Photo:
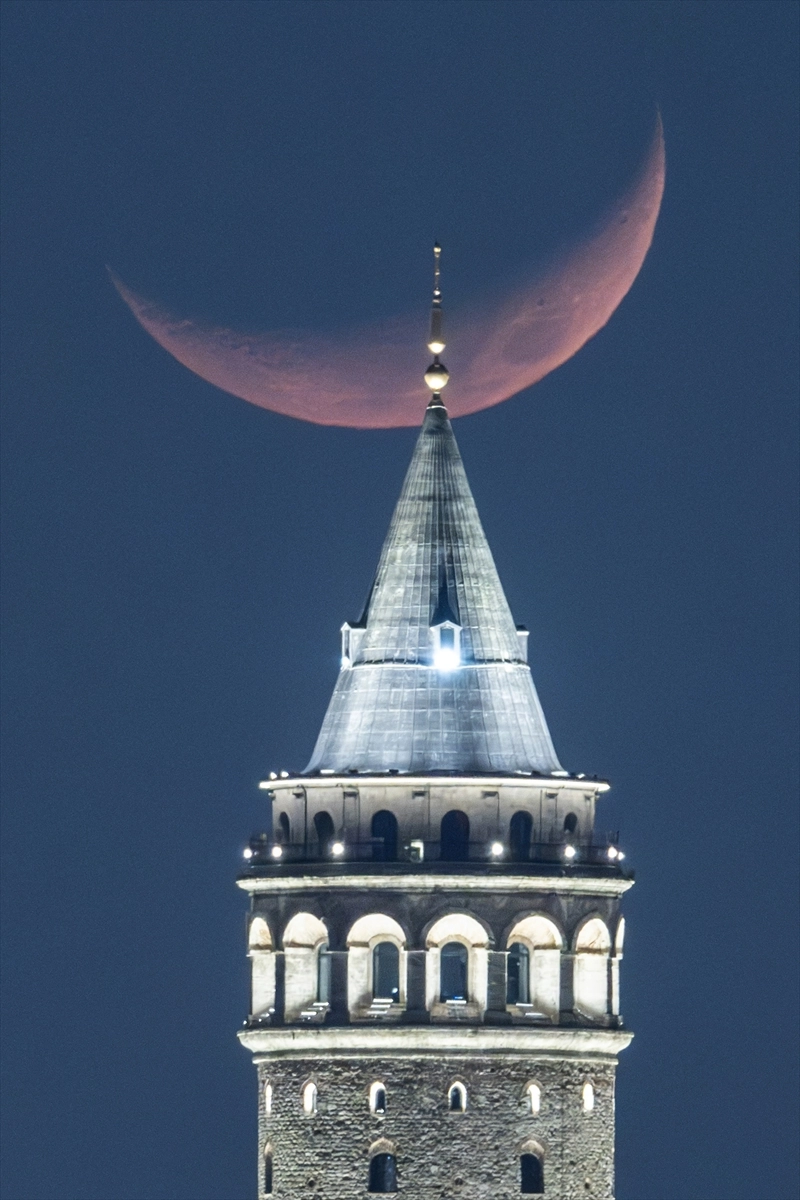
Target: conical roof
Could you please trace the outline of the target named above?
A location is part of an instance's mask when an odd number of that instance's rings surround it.
[[[384,546],[362,621],[350,631],[350,654],[345,658],[306,774],[325,772],[549,773],[560,769],[522,646],[477,511],[445,406],[435,396],[426,415]],[[460,665],[443,671],[434,664],[437,627],[447,621],[460,642]]]

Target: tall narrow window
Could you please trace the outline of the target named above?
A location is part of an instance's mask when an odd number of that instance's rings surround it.
[[[521,943],[515,943],[509,948],[507,975],[507,1004],[528,1004],[530,997],[530,959],[528,947]]]
[[[329,1003],[330,999],[331,964],[331,956],[327,942],[323,943],[318,949],[317,970],[317,1001],[323,1003]]]
[[[267,1117],[271,1116],[273,1101],[273,1085],[269,1082],[265,1082],[263,1091],[264,1099],[264,1110]]]
[[[318,843],[319,852],[321,856],[325,857],[329,855],[332,844],[334,840],[335,833],[333,821],[329,813],[323,811],[314,815],[314,825]]]
[[[563,826],[565,833],[572,834],[576,831],[578,823],[577,815],[573,812],[569,812],[566,816],[564,820]]]
[[[394,1155],[389,1153],[376,1154],[370,1161],[368,1192],[373,1193],[395,1193],[397,1189],[397,1178],[396,1159]]]
[[[440,953],[440,997],[442,1001],[467,999],[468,959],[468,951],[466,946],[458,942],[449,942],[442,947]]]
[[[263,1192],[267,1195],[271,1195],[273,1191],[273,1159],[271,1146],[267,1145],[265,1148],[263,1168]]]
[[[522,1194],[537,1195],[544,1195],[544,1182],[543,1163],[538,1155],[531,1153],[523,1153],[520,1160],[521,1185],[520,1189]]]
[[[515,862],[529,861],[532,830],[532,818],[529,812],[519,811],[512,816],[509,829],[509,836],[511,860]]]
[[[527,1089],[530,1110],[533,1115],[538,1115],[541,1108],[541,1087],[537,1084],[531,1082]]]
[[[386,941],[377,944],[373,950],[373,994],[374,998],[389,999],[395,1002],[399,1001],[399,950],[394,943]]]
[[[442,818],[440,837],[441,842],[440,851],[440,857],[442,861],[467,861],[469,856],[469,843],[470,823],[466,814],[458,810],[452,810]]]
[[[467,1095],[466,1089],[462,1083],[456,1083],[451,1086],[448,1095],[448,1106],[450,1111],[455,1112],[466,1112]]]
[[[385,1115],[386,1111],[386,1091],[383,1083],[372,1083],[370,1090],[370,1111],[377,1115]]]
[[[317,1111],[317,1090],[316,1086],[313,1082],[309,1082],[304,1086],[303,1093],[303,1110],[306,1115],[315,1115]]]
[[[584,1083],[582,1090],[582,1095],[583,1111],[588,1112],[593,1110],[595,1102],[595,1094],[593,1084],[588,1081]]]
[[[290,821],[287,812],[281,812],[279,816],[279,837],[281,842],[288,843],[291,841],[291,834]]]
[[[391,811],[383,810],[374,814],[371,823],[371,832],[373,840],[372,858],[376,861],[396,861],[397,857],[398,829],[397,819]]]

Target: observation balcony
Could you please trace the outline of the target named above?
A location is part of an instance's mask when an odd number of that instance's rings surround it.
[[[420,872],[455,874],[470,872],[498,874],[589,874],[633,879],[633,873],[624,866],[625,854],[620,850],[615,835],[600,839],[595,836],[591,842],[560,840],[533,842],[527,847],[510,847],[499,839],[492,841],[469,841],[457,846],[439,841],[415,839],[401,845],[387,847],[383,838],[372,838],[360,841],[342,838],[321,844],[315,839],[304,842],[285,842],[263,834],[252,837],[243,854],[245,869],[241,878],[295,874],[297,866],[323,874],[389,873],[411,874]]]

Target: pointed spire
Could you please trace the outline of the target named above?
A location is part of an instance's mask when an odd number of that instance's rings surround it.
[[[445,365],[440,362],[439,355],[444,349],[446,344],[443,337],[440,279],[440,266],[441,248],[436,241],[434,247],[434,280],[428,348],[435,357],[424,375],[425,382],[432,392],[430,406],[441,404],[441,391],[449,382],[449,373]]]
[[[406,479],[386,538],[366,610],[358,626],[347,626],[347,652],[307,773],[338,772],[548,773],[560,769],[526,659],[524,640],[517,631],[480,521],[445,407],[439,402],[428,407]]]

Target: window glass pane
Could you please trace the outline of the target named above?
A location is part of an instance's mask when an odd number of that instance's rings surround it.
[[[373,954],[373,997],[389,999],[399,1001],[399,950],[393,943],[383,942],[374,947]]]
[[[529,953],[527,947],[520,943],[515,943],[510,948],[508,956],[507,991],[507,1004],[529,1003]]]
[[[442,947],[440,957],[441,1000],[467,1000],[467,983],[468,949],[460,943],[451,942]]]
[[[327,943],[320,947],[318,954],[318,974],[317,1001],[327,1003],[330,1001],[331,957]]]

